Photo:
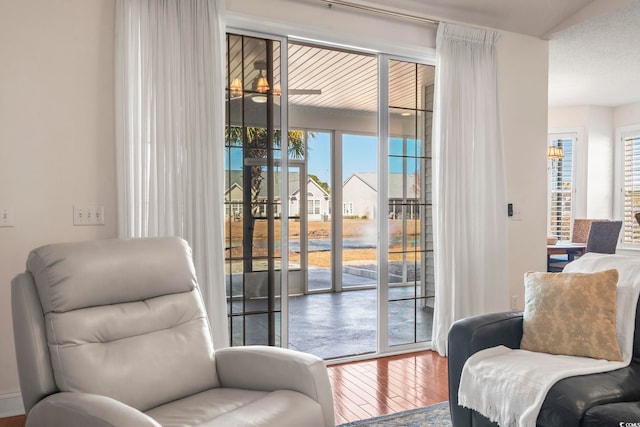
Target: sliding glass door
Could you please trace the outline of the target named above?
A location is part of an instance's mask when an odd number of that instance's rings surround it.
[[[389,59],[389,104],[388,111],[389,125],[388,170],[388,280],[389,346],[430,341],[435,291],[434,282],[432,202],[431,193],[432,158],[431,129],[433,109],[434,81],[434,67],[411,62]]]
[[[227,35],[227,107],[225,220],[228,310],[232,345],[255,344],[279,345],[309,352],[328,359],[424,348],[430,338],[434,296],[431,200],[431,125],[434,67],[391,57],[265,37],[249,33]]]
[[[375,55],[302,43],[288,44],[289,124],[290,129],[304,129],[306,136],[304,160],[307,173],[303,190],[294,196],[304,203],[306,216],[300,218],[301,236],[306,237],[306,294],[289,296],[289,342],[291,347],[312,353],[327,359],[377,353],[377,260],[376,216],[378,212],[376,193],[377,183],[372,188],[368,183],[377,181],[377,59]]]
[[[232,345],[262,344],[281,346],[281,257],[282,201],[280,187],[282,176],[280,145],[281,137],[280,119],[282,112],[277,89],[280,85],[279,63],[281,43],[275,40],[232,34],[227,34],[227,59],[225,165],[225,258],[230,336]]]

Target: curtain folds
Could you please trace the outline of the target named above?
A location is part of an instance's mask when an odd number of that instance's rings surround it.
[[[215,348],[228,346],[228,334],[223,256],[224,242],[223,216],[224,114],[224,0],[116,0],[116,129],[119,231],[120,237],[179,236],[188,241],[192,249],[196,272],[212,327]]]
[[[437,35],[434,122],[434,244],[436,290],[432,347],[442,355],[447,355],[447,337],[450,326],[456,320],[473,315],[507,310],[509,297],[507,255],[507,230],[505,170],[498,101],[496,44],[500,34],[494,32],[441,23]]]

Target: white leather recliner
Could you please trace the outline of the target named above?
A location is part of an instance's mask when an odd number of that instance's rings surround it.
[[[105,240],[48,245],[32,250],[27,261],[27,270],[12,281],[12,306],[15,343],[21,389],[28,427],[179,426],[240,426],[319,427],[334,426],[333,398],[326,368],[321,358],[291,350],[261,346],[234,347],[214,351],[207,317],[196,278],[189,246],[179,238],[144,239]]]

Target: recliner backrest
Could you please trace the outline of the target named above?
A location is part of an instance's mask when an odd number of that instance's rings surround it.
[[[42,311],[55,384],[60,391],[85,392],[105,395],[143,411],[159,405],[218,385],[210,328],[197,283],[189,246],[180,238],[163,238],[103,240],[49,245],[31,251],[27,263],[27,271],[34,279]]]

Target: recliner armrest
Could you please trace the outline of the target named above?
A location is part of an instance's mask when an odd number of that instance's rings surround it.
[[[46,426],[51,427],[108,427],[125,426],[148,427],[162,427],[155,420],[134,408],[108,397],[94,394],[73,392],[60,392],[52,395],[42,400],[34,406],[28,414],[26,427]]]
[[[51,364],[51,357],[47,343],[45,322],[35,282],[29,272],[18,274],[11,282],[12,315],[13,323],[14,340],[21,392],[25,411],[28,413],[37,402],[49,395],[59,391],[56,385]]]
[[[326,367],[322,359],[313,355],[292,350],[266,346],[245,346],[243,347],[232,347],[216,350],[215,355],[217,372],[222,387],[266,391],[285,389],[300,392],[310,397],[321,405],[327,426],[335,426],[332,391]]]
[[[471,426],[471,410],[458,406],[458,390],[463,367],[467,359],[476,352],[489,348],[502,345],[512,348],[519,348],[522,335],[522,328],[523,312],[505,312],[503,313],[495,313],[471,317],[459,320],[453,323],[448,335],[448,361],[449,399],[451,410],[453,426]]]

